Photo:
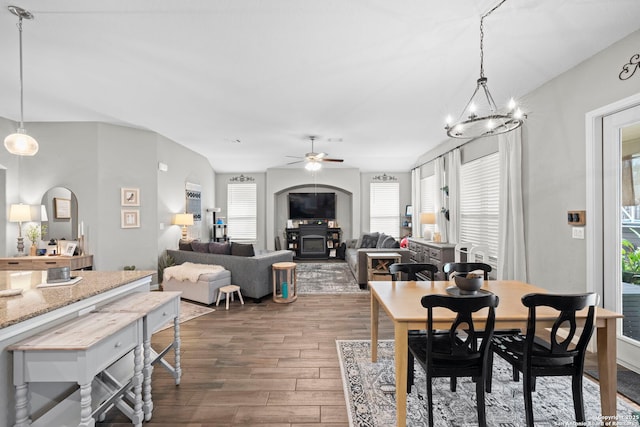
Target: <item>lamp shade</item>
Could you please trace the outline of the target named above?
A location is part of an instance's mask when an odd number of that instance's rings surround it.
[[[24,222],[31,221],[31,209],[30,205],[20,204],[13,204],[10,206],[9,219],[10,222]]]
[[[175,215],[173,223],[175,225],[186,226],[195,224],[194,223],[194,221],[193,214],[189,213],[181,213]]]
[[[436,218],[435,213],[427,212],[422,212],[420,216],[420,220],[421,224],[436,224]]]

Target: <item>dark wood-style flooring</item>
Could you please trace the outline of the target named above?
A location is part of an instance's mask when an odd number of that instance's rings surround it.
[[[146,425],[201,427],[210,426],[311,427],[315,426],[334,427],[348,427],[348,422],[335,339],[370,339],[370,298],[368,293],[336,295],[300,295],[294,303],[279,305],[266,297],[259,305],[248,300],[243,307],[236,300],[227,312],[221,304],[214,312],[181,324],[182,353],[181,362],[183,370],[181,384],[176,387],[172,378],[162,366],[156,364],[153,374],[153,417]],[[132,425],[114,408],[100,426],[119,427]],[[154,347],[159,349],[170,343],[173,331],[169,329],[155,334],[153,338]],[[392,323],[381,314],[380,339],[389,339],[393,337]],[[173,363],[173,351],[168,359]]]
[[[243,307],[236,301],[227,312],[221,304],[216,311],[181,324],[182,353],[182,378],[180,386],[175,386],[173,379],[163,367],[156,365],[153,374],[153,418],[144,425],[197,427],[216,426],[297,427],[347,427],[348,422],[335,339],[370,339],[370,298],[368,293],[337,295],[301,295],[292,304],[277,304],[267,297],[259,305],[248,300]],[[122,427],[131,425],[123,415],[114,409],[108,413],[105,421],[97,424],[106,427]],[[154,347],[158,349],[165,347],[172,340],[173,329],[157,332],[153,337]],[[382,312],[380,318],[380,339],[393,339],[393,325]],[[595,367],[596,355],[590,355],[586,362],[587,367]],[[166,358],[173,363],[173,352]]]

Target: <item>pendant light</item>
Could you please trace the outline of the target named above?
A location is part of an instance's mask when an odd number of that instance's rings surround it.
[[[24,128],[23,111],[23,81],[22,48],[22,19],[32,19],[35,17],[28,11],[16,6],[8,6],[9,11],[15,15],[18,16],[19,20],[17,25],[19,32],[20,86],[20,124],[16,132],[7,136],[4,141],[5,148],[12,154],[23,156],[32,156],[36,154],[39,148],[38,143],[35,139],[27,134]]]
[[[495,135],[509,132],[521,126],[525,117],[512,98],[509,103],[507,112],[503,113],[499,111],[487,85],[487,79],[484,75],[484,51],[483,47],[484,31],[484,20],[507,0],[503,0],[480,18],[480,77],[477,81],[476,89],[456,122],[449,116],[445,127],[448,137],[464,139],[476,138]]]

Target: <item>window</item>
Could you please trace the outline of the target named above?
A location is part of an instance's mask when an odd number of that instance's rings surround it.
[[[228,184],[227,193],[227,224],[228,228],[227,233],[234,241],[249,241],[254,242],[257,238],[257,185],[253,183]]]
[[[420,221],[420,213],[426,212],[431,213],[436,213],[435,202],[436,194],[435,181],[435,174],[434,174],[422,179],[420,187],[421,195],[420,199],[421,201],[420,211],[416,215],[414,221]],[[421,224],[422,230],[428,230],[431,232],[426,234],[428,235],[435,232],[436,226],[435,224]]]
[[[400,229],[399,202],[399,183],[370,183],[370,231],[383,233],[398,238]]]
[[[497,152],[461,165],[460,202],[460,241],[489,247],[489,263],[492,267],[497,268],[499,222],[499,155]]]

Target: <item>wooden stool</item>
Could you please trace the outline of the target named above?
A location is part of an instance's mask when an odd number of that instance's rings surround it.
[[[272,264],[273,278],[273,301],[279,303],[289,303],[295,301],[297,298],[296,263],[292,262],[280,262]]]
[[[236,285],[229,285],[221,287],[218,291],[218,295],[216,303],[216,306],[218,306],[223,293],[225,294],[226,304],[226,310],[230,309],[229,308],[229,299],[234,300],[233,292],[237,292],[240,301],[243,306],[244,302],[240,290],[240,286]]]

